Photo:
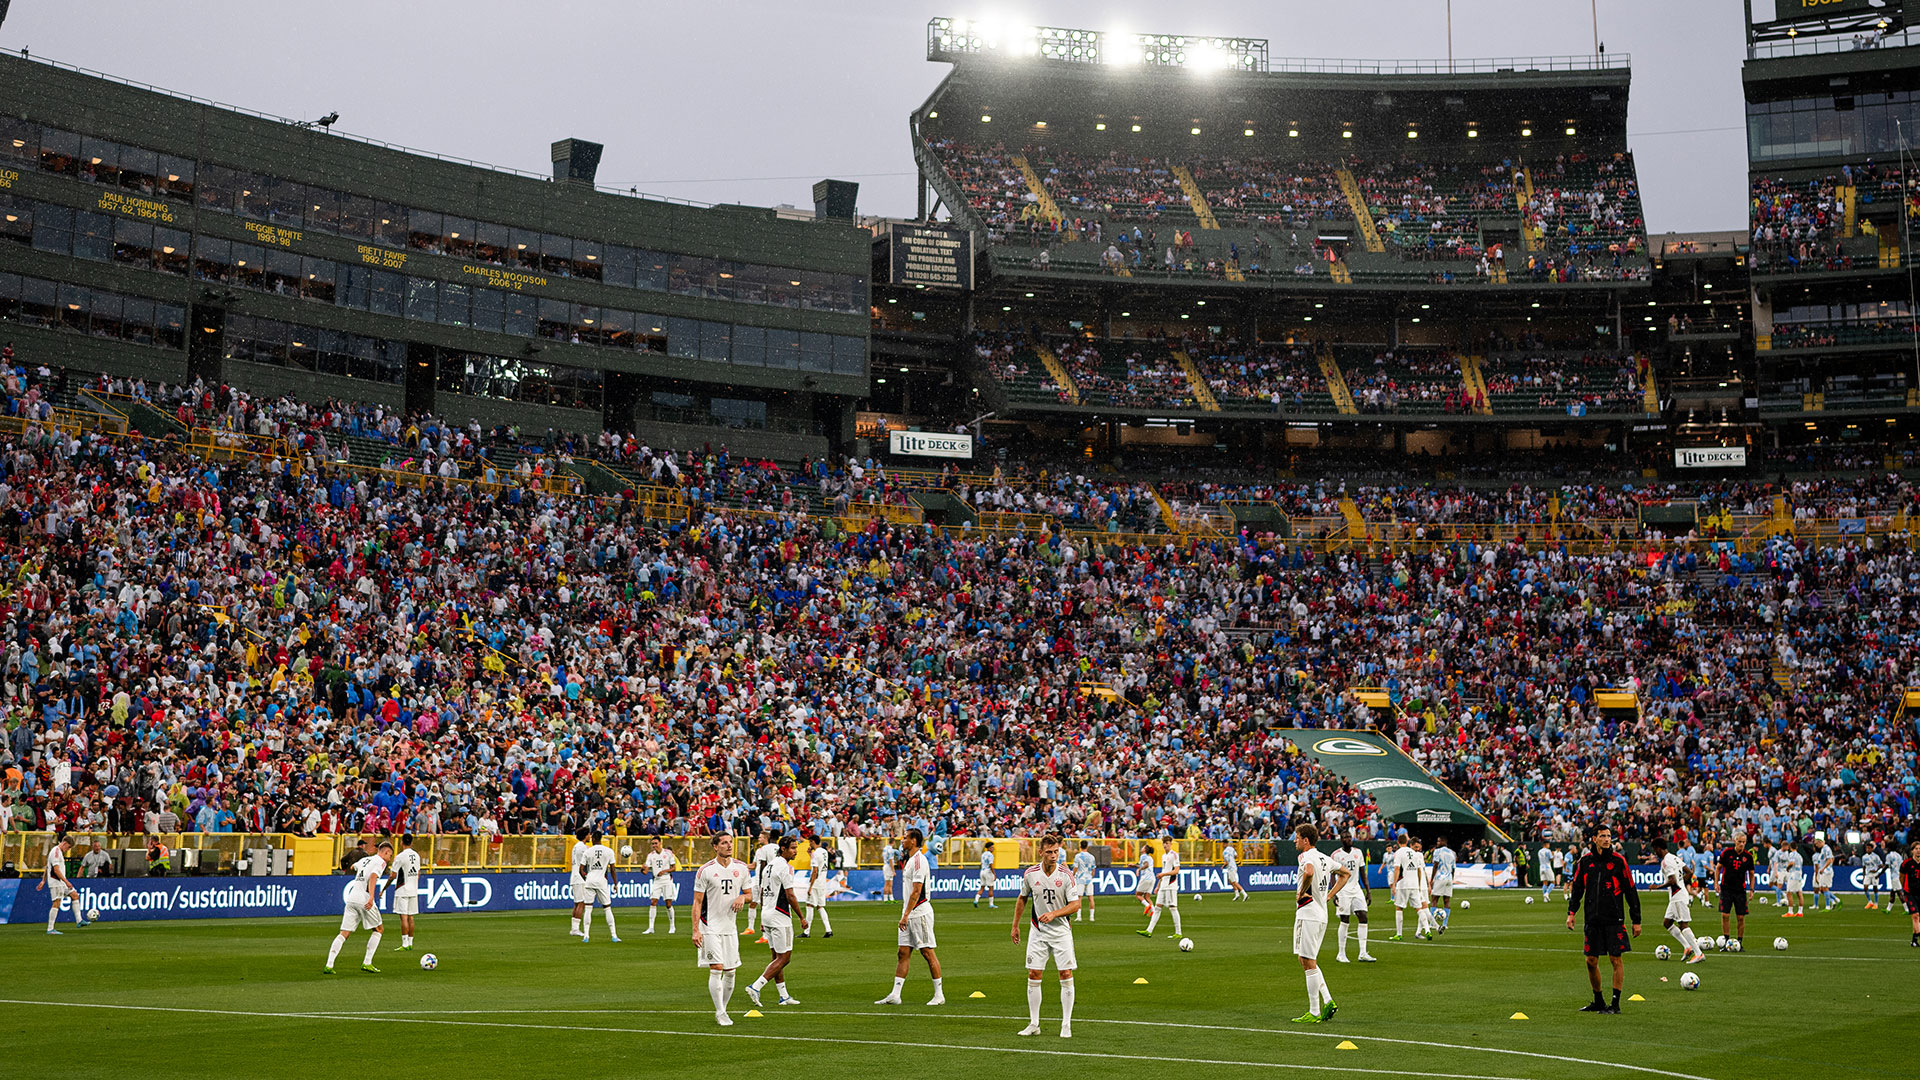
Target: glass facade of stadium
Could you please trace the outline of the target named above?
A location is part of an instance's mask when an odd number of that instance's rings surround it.
[[[564,431],[628,430],[657,445],[730,444],[736,451],[795,459],[847,442],[867,386],[870,235],[849,221],[815,220],[744,206],[698,207],[424,155],[9,56],[0,60],[0,331],[24,360],[174,383],[205,377],[256,392],[363,400],[454,419]]]

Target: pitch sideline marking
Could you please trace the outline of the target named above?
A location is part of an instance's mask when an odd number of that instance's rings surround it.
[[[1783,960],[1809,960],[1855,962],[1910,962],[1897,957],[1858,957],[1793,954],[1776,955],[1757,948],[1752,953],[1739,954],[1760,959]],[[1443,947],[1453,949],[1472,949],[1492,951],[1525,951],[1562,954],[1570,956],[1578,955],[1564,948],[1482,945],[1447,942]],[[1377,939],[1372,943],[1415,947],[1440,945],[1436,942],[1393,941],[1389,938]]]
[[[298,1019],[596,1033],[730,1039],[866,1046],[905,1046],[914,1048],[1048,1056],[1325,1072],[1382,1076],[1409,1076],[1440,1080],[1515,1080],[1519,1078],[1325,1065],[1243,1061],[1070,1050],[929,1043],[907,1043],[891,1040],[706,1031],[693,1031],[433,1019],[330,1012],[275,1012],[113,1004],[1,999],[0,1004],[68,1008],[281,1019]],[[1660,1073],[1689,1080],[1709,1080],[1678,1073]],[[875,1015],[868,1013],[815,1013],[811,1015]],[[877,1015],[935,1016],[944,1014],[904,1014],[891,1012]],[[673,1011],[674,1014],[700,1015],[695,1010]],[[1264,1029],[1245,1029],[1265,1033]]]

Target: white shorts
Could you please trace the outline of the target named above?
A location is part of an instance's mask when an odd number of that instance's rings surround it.
[[[1419,905],[1417,889],[1409,885],[1395,885],[1392,890],[1392,905],[1397,908],[1415,907]]]
[[[590,905],[611,906],[611,888],[604,882],[590,882],[583,883],[580,890],[581,902]]]
[[[1238,884],[1240,879],[1239,876],[1239,867],[1235,864],[1230,863],[1225,865],[1225,874],[1227,879],[1230,884]]]
[[[1162,907],[1178,907],[1179,891],[1177,885],[1171,884],[1162,884],[1156,889],[1155,898],[1155,903]]]
[[[933,912],[930,905],[924,903],[908,915],[906,925],[898,930],[897,945],[918,949],[938,948],[935,936]]]
[[[824,878],[809,883],[806,899],[807,906],[817,906],[825,904],[832,891],[833,880]]]
[[[1817,871],[1814,875],[1814,887],[1817,889],[1831,889],[1833,885],[1833,873],[1830,869],[1825,871]]]
[[[1794,893],[1804,890],[1804,871],[1792,871],[1787,874],[1786,891]]]
[[[703,932],[701,943],[697,950],[697,966],[706,967],[718,966],[726,970],[736,969],[740,966],[738,933],[718,934]]]
[[[1668,903],[1663,918],[1677,923],[1691,923],[1691,900],[1685,892],[1672,895]]]
[[[376,907],[371,909],[359,903],[350,903],[345,906],[341,923],[341,930],[348,932],[363,928],[372,931],[377,931],[382,928],[383,922],[381,914]]]
[[[1094,882],[1091,876],[1076,877],[1075,884],[1083,898],[1091,898],[1094,894]]]
[[[396,915],[416,916],[419,912],[419,898],[417,893],[410,895],[396,893],[392,902],[392,913]]]
[[[1366,913],[1369,909],[1369,903],[1364,893],[1348,893],[1343,891],[1335,896],[1336,913],[1341,916],[1350,916]]]
[[[570,886],[571,897],[574,904],[586,903],[586,887],[584,881],[571,881]]]
[[[1543,869],[1539,879],[1543,885],[1551,885],[1556,883],[1556,874],[1550,869]]]
[[[996,881],[993,872],[984,870],[979,874],[978,881],[978,888],[991,892],[995,889]]]
[[[1453,893],[1454,884],[1450,881],[1435,881],[1430,889],[1433,896],[1440,896],[1451,897]]]
[[[662,901],[671,905],[677,898],[677,889],[672,877],[657,877],[652,880],[651,898],[656,901]]]
[[[1328,925],[1324,919],[1297,919],[1293,931],[1293,951],[1295,955],[1316,960]]]
[[[778,954],[793,951],[795,939],[791,916],[772,913],[762,912],[762,933],[773,953]]]
[[[47,886],[51,906],[57,906],[62,900],[77,897],[78,893],[70,884],[60,881],[50,881]]]
[[[1050,957],[1056,969],[1063,972],[1076,970],[1076,963],[1073,939],[1070,933],[1060,936],[1038,933],[1030,925],[1026,947],[1026,965],[1029,970],[1044,970]]]

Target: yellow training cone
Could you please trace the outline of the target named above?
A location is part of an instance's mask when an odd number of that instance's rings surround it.
[[[984,993],[976,990],[969,995],[970,998],[977,999],[982,999],[986,997]]]
[[[1337,1050],[1357,1050],[1358,1048],[1356,1044],[1349,1040],[1340,1042],[1335,1048]]]
[[[1627,999],[1631,1002],[1643,1002],[1646,1000],[1642,995],[1634,994]]]
[[[1509,1018],[1513,1020],[1528,1020],[1529,1018],[1527,1015],[1521,1012],[1516,1012]]]
[[[751,1018],[760,1018],[764,1015],[756,1010],[748,1010],[744,1015]]]
[[[1144,985],[1148,983],[1148,980],[1143,977],[1139,977],[1134,980],[1134,985]]]

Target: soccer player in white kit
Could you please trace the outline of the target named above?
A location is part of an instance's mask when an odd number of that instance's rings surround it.
[[[1783,913],[1782,917],[1804,917],[1804,857],[1796,844],[1790,842],[1787,847],[1784,862],[1786,868],[1787,890],[1791,910]]]
[[[982,897],[986,897],[990,908],[998,908],[995,899],[995,881],[994,870],[995,854],[992,842],[988,840],[983,846],[980,858],[979,884],[972,905],[977,908]]]
[[[825,929],[824,937],[830,938],[834,935],[826,908],[829,898],[836,889],[832,868],[838,850],[827,846],[824,838],[816,836],[811,839],[813,845],[809,855],[809,875],[805,909],[800,937],[810,937],[810,927],[817,917]]]
[[[755,1007],[761,1004],[760,991],[770,980],[776,985],[780,1005],[798,1005],[798,1000],[789,994],[784,973],[791,959],[794,946],[793,913],[801,908],[790,860],[797,852],[798,837],[784,835],[773,847],[773,854],[761,865],[754,882],[760,909],[764,938],[773,956],[760,977],[745,989]]]
[[[1668,851],[1668,841],[1663,837],[1654,837],[1652,847],[1658,863],[1663,887],[1669,892],[1669,901],[1663,917],[1663,925],[1682,947],[1684,961],[1689,964],[1703,962],[1704,956],[1690,927],[1692,894],[1687,881],[1693,874],[1679,855]]]
[[[1097,859],[1090,850],[1088,841],[1080,840],[1080,848],[1073,858],[1073,870],[1076,884],[1081,896],[1082,908],[1075,912],[1074,921],[1095,921],[1094,884],[1094,874],[1097,868]]]
[[[928,1006],[945,1005],[940,965],[937,955],[933,912],[929,896],[931,877],[930,865],[922,848],[924,836],[918,828],[908,829],[904,845],[901,889],[902,913],[898,922],[898,949],[896,970],[892,990],[875,1004],[899,1006],[912,953],[917,949],[926,959],[935,993]]]
[[[894,900],[894,879],[901,858],[899,849],[889,840],[882,845],[881,856],[883,874],[882,891],[882,901]]]
[[[1143,840],[1138,861],[1135,894],[1142,904],[1144,913],[1151,917],[1154,911],[1152,900],[1153,890],[1157,882],[1157,874],[1154,864],[1154,855],[1150,841]]]
[[[1410,907],[1420,909],[1419,895],[1420,877],[1424,864],[1420,856],[1403,833],[1399,838],[1399,847],[1392,853],[1389,864],[1390,899],[1395,909],[1395,932],[1392,941],[1404,940],[1404,910]],[[1417,915],[1417,935],[1424,926],[1424,919]]]
[[[581,923],[585,905],[584,879],[581,870],[582,863],[588,847],[589,830],[583,827],[574,832],[576,841],[570,849],[569,862],[569,883],[571,898],[573,903],[570,935],[578,937],[581,933]]]
[[[1885,858],[1888,887],[1890,898],[1886,908],[1890,912],[1894,910],[1893,897],[1900,897],[1902,908],[1911,911],[1910,903],[1903,890],[1902,866],[1906,858],[1896,844],[1888,847]]]
[[[392,903],[393,913],[398,916],[401,924],[402,942],[397,951],[412,951],[419,897],[419,878],[421,871],[421,857],[413,847],[415,836],[409,832],[402,835],[401,843],[392,860],[391,873],[395,888]]]
[[[1556,878],[1556,852],[1544,842],[1537,853],[1537,860],[1540,877],[1543,903],[1549,901]]]
[[[1879,848],[1869,848],[1861,855],[1862,887],[1865,897],[1863,910],[1878,910],[1878,900],[1885,860]]]
[[[1788,850],[1785,845],[1772,842],[1769,846],[1769,877],[1775,891],[1774,904],[1779,907],[1786,909],[1786,884],[1788,869]]]
[[[1427,862],[1423,841],[1416,837],[1410,843],[1417,861],[1417,868],[1413,875],[1413,896],[1417,913],[1417,925],[1416,936],[1431,941],[1438,933],[1437,919],[1431,906],[1431,882],[1433,871]]]
[[[596,904],[602,907],[610,939],[619,944],[612,903],[612,886],[617,883],[616,853],[603,843],[601,834],[596,831],[591,836],[592,841],[582,862],[583,887],[587,902],[586,914],[582,921],[581,939],[583,944],[590,942],[592,908]]]
[[[642,936],[655,933],[657,914],[662,906],[666,908],[669,918],[668,935],[676,932],[675,888],[671,874],[680,868],[675,852],[664,848],[661,836],[651,837],[649,852],[644,863],[651,884],[648,926]]]
[[[732,858],[732,836],[723,832],[713,835],[712,842],[715,857],[700,867],[696,874],[692,904],[692,942],[697,951],[697,964],[709,968],[709,994],[715,1008],[716,1022],[721,1026],[733,1026],[727,1009],[734,987],[736,970],[740,965],[737,914],[749,901],[747,886],[748,870],[747,865]]]
[[[1431,899],[1440,905],[1432,910],[1432,917],[1438,932],[1444,934],[1450,923],[1451,906],[1457,857],[1454,851],[1448,846],[1446,836],[1440,836],[1431,854]]]
[[[371,931],[361,967],[363,971],[377,973],[373,960],[382,936],[382,917],[376,905],[376,899],[382,876],[386,874],[393,851],[392,842],[382,840],[374,853],[357,861],[353,867],[354,879],[346,889],[341,928],[331,945],[324,973],[334,974],[337,957],[353,930],[364,928]]]
[[[1232,900],[1244,901],[1250,898],[1241,881],[1238,863],[1238,854],[1235,842],[1231,838],[1224,844],[1222,852],[1225,874],[1233,891]]]
[[[62,900],[71,900],[74,920],[76,928],[88,925],[81,908],[79,895],[67,876],[65,864],[67,852],[73,847],[71,837],[62,835],[48,848],[42,882],[36,886],[36,891],[43,889],[49,892],[49,905],[47,923],[47,934],[61,935],[56,926]]]
[[[1017,1034],[1022,1036],[1039,1035],[1045,968],[1050,956],[1060,979],[1062,1018],[1060,1037],[1070,1038],[1075,991],[1073,979],[1076,963],[1070,916],[1078,912],[1082,893],[1075,876],[1060,860],[1062,839],[1049,833],[1041,841],[1041,863],[1025,868],[1011,930],[1012,941],[1021,940],[1023,914],[1032,920],[1025,957],[1028,978],[1027,995],[1031,1023]]]
[[[1292,1021],[1296,1023],[1320,1023],[1332,1019],[1338,1010],[1316,960],[1327,926],[1326,900],[1329,895],[1337,895],[1350,879],[1350,875],[1330,858],[1315,849],[1319,831],[1311,823],[1302,823],[1295,828],[1295,845],[1298,853],[1299,877],[1296,892],[1296,914],[1293,936],[1293,951],[1300,958],[1308,991],[1308,1011]]]
[[[1835,859],[1831,846],[1823,837],[1813,855],[1813,883],[1816,896],[1816,911],[1825,911],[1841,905],[1838,899],[1832,892]]]
[[[763,827],[758,833],[759,843],[754,849],[750,863],[750,884],[754,889],[754,896],[759,897],[759,876],[764,873],[772,858],[777,857],[779,846],[778,839],[772,829]],[[747,906],[747,931],[752,932],[755,928],[755,919],[760,907],[756,902]],[[763,931],[755,942],[762,944],[768,944],[767,937]]]
[[[1178,909],[1180,858],[1177,845],[1171,838],[1163,838],[1164,852],[1155,890],[1155,902],[1146,929],[1136,932],[1142,936],[1150,938],[1162,912],[1171,912],[1175,932],[1171,937],[1179,937],[1182,932],[1180,913]]]
[[[1357,923],[1359,962],[1377,962],[1368,950],[1370,892],[1366,879],[1366,853],[1354,845],[1351,833],[1342,835],[1341,846],[1330,857],[1336,866],[1348,873],[1348,881],[1334,896],[1339,920],[1337,962],[1349,963],[1346,951],[1350,918]]]

